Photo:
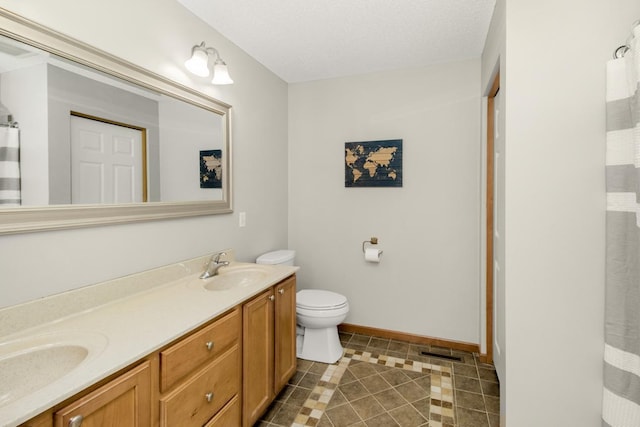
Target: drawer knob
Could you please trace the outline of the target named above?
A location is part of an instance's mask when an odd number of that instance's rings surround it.
[[[208,403],[209,403],[213,400],[213,396],[214,396],[213,392],[210,392],[206,394],[205,397]]]
[[[211,341],[209,341],[205,344],[208,351],[212,350],[212,349],[214,345],[215,344]]]
[[[271,301],[274,301],[275,297],[274,295],[271,295],[267,298]]]
[[[69,419],[68,426],[69,427],[80,427],[82,424],[83,420],[83,416],[81,415],[77,415]]]
[[[282,295],[284,294],[284,289],[280,288],[278,291],[279,294]]]

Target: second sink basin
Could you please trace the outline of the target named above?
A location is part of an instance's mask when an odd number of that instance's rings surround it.
[[[68,374],[90,357],[101,351],[106,346],[107,338],[99,334],[71,333],[65,333],[45,334],[0,344],[0,408],[5,405],[29,394],[52,383]]]
[[[208,290],[217,291],[249,286],[257,283],[265,279],[272,271],[272,267],[267,265],[253,264],[231,264],[230,266],[220,268],[217,275],[204,280],[204,288]]]

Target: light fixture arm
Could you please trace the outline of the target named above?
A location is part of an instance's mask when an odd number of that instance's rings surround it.
[[[213,57],[215,54],[215,62],[221,61],[224,62],[221,58],[219,53],[218,50],[212,47],[207,47],[206,48],[205,43],[204,41],[199,45],[203,48],[204,48],[207,53],[212,55]]]

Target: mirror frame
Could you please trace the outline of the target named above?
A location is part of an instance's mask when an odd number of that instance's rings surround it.
[[[172,202],[156,202],[104,205],[57,205],[38,207],[0,208],[0,235],[96,226],[103,225],[228,213],[232,212],[232,191],[231,106],[136,65],[43,26],[0,7],[0,34],[25,43],[61,57],[159,93],[178,99],[220,115],[223,121],[223,148],[226,153],[226,162],[223,166],[223,196],[222,200],[206,201]]]

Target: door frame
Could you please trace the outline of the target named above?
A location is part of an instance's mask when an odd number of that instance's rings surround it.
[[[70,111],[70,115],[90,120],[92,120],[108,124],[127,128],[136,130],[141,132],[141,143],[142,175],[142,202],[147,202],[148,198],[147,177],[148,173],[147,144],[147,130],[146,128],[112,120],[75,111]]]
[[[500,89],[500,71],[498,70],[495,76],[487,97],[487,120],[486,127],[487,131],[486,140],[486,152],[485,209],[485,229],[486,233],[485,260],[485,297],[486,353],[480,357],[483,363],[493,363],[493,348],[494,324],[493,320],[494,302],[494,258],[493,254],[494,248],[494,169],[495,171],[494,152],[495,122],[495,97]]]

